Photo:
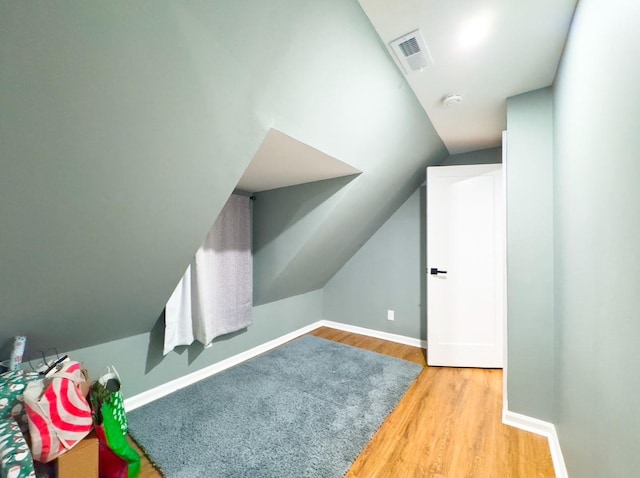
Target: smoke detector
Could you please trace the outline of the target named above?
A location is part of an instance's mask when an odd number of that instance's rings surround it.
[[[442,100],[442,104],[446,107],[452,107],[457,105],[462,102],[463,98],[458,94],[447,94]]]
[[[390,42],[390,46],[398,60],[405,74],[411,73],[415,71],[419,71],[434,63],[432,59],[420,30],[416,30]]]

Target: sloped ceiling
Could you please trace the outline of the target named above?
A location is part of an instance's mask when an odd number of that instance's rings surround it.
[[[237,184],[236,189],[249,193],[258,192],[362,173],[349,165],[289,136],[284,133],[271,128],[254,157]]]
[[[55,346],[60,350],[73,349],[149,331],[205,234],[272,127],[362,171],[358,177],[339,187],[328,188],[294,206],[295,191],[263,192],[256,205],[258,242],[256,286],[265,301],[321,286],[422,181],[423,167],[440,162],[447,153],[425,114],[385,50],[356,0],[293,0],[274,2],[199,0],[188,2],[3,2],[0,6],[0,205],[0,324],[0,344],[5,345],[14,334],[27,334],[29,351]],[[284,204],[289,204],[283,215],[272,213]]]
[[[358,0],[385,44],[417,29],[421,31],[433,61],[432,65],[406,75],[407,80],[451,154],[499,146],[502,132],[506,127],[506,98],[529,91],[549,86],[554,80],[577,0]],[[462,103],[452,107],[443,106],[442,99],[449,94],[457,94],[463,97]],[[389,49],[390,57],[397,58]]]

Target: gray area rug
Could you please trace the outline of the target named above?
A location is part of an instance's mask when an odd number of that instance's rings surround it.
[[[280,347],[133,411],[128,414],[130,432],[153,461],[168,478],[231,477],[342,477],[423,368],[413,363],[311,336],[304,336]]]

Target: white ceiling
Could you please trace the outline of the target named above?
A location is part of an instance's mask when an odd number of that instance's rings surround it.
[[[389,46],[390,42],[417,29],[421,31],[433,62],[421,71],[413,71],[404,76],[450,153],[456,154],[499,146],[501,142],[501,133],[506,127],[506,99],[511,96],[551,85],[554,79],[577,0],[358,0],[394,60],[405,74]],[[277,130],[271,128],[237,186],[241,191],[256,192],[359,173],[357,169]],[[462,95],[462,103],[446,108],[441,99],[452,93]]]
[[[406,78],[451,155],[500,145],[501,132],[506,128],[506,97],[552,85],[577,0],[358,0],[385,44],[417,29],[421,30],[434,63],[423,70],[410,73]],[[450,107],[443,106],[441,99],[452,92],[463,97],[461,104]]]
[[[247,192],[257,192],[321,180],[357,174],[361,172],[351,166],[328,155],[277,130],[270,129],[247,169],[235,188]]]

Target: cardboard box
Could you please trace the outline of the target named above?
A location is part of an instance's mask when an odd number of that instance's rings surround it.
[[[93,430],[87,437],[78,443],[70,450],[58,457],[56,466],[57,470],[57,478],[98,478],[99,474],[99,447],[98,440]]]

